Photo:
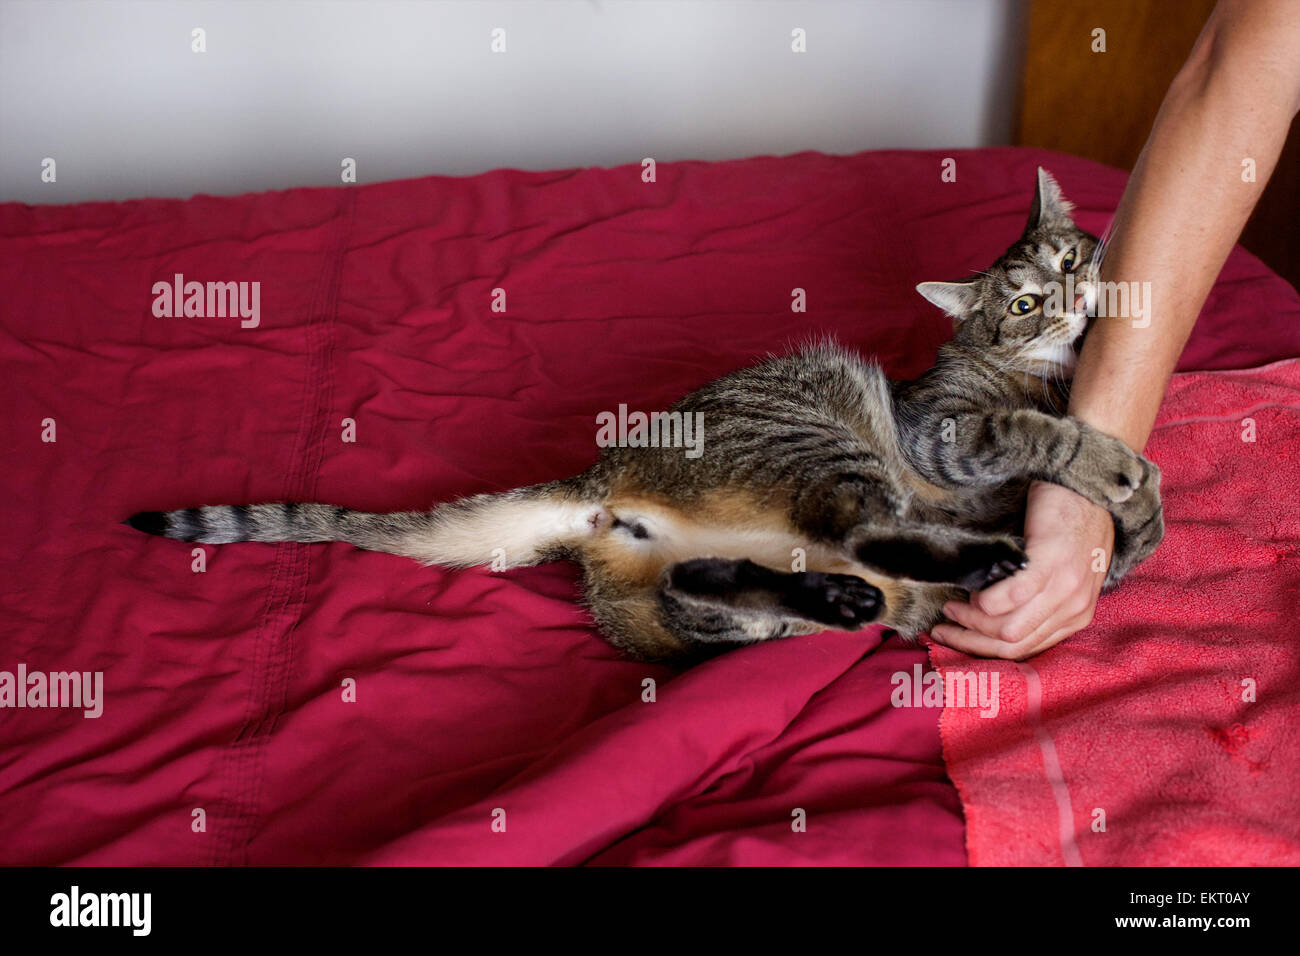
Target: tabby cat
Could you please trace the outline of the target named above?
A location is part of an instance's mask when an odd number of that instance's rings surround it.
[[[455,569],[503,560],[508,568],[568,558],[583,566],[587,602],[603,634],[636,659],[689,663],[738,645],[828,629],[854,630],[877,621],[911,638],[942,620],[941,606],[1027,566],[1019,531],[1028,483],[1038,478],[1063,485],[1111,511],[1117,539],[1106,582],[1110,586],[1155,549],[1163,534],[1158,468],[1119,441],[1061,413],[1095,291],[1097,238],[1076,227],[1055,180],[1040,168],[1029,221],[1021,237],[986,271],[956,283],[924,282],[917,291],[955,318],[955,335],[940,349],[935,366],[916,381],[891,383],[878,366],[834,345],[816,346],[727,375],[678,401],[671,412],[703,415],[708,444],[697,458],[670,447],[610,447],[583,475],[506,492],[473,496],[421,512],[370,514],[318,503],[217,506],[136,514],[127,523],[141,530],[188,542],[342,542]],[[1078,298],[1061,309],[1048,308],[1047,288],[1076,273]]]

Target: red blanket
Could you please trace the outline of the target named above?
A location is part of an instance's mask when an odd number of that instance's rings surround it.
[[[1300,661],[1295,624],[1300,604],[1300,359],[1252,370],[1176,375],[1146,451],[1162,467],[1167,532],[1161,548],[1101,604],[1092,627],[1023,665],[975,660],[936,645],[932,653],[947,682],[966,674],[999,674],[999,713],[958,706],[943,711],[945,755],[966,807],[971,862],[996,865],[1300,865],[1300,726]]]
[[[878,862],[955,864],[965,861],[961,807],[941,763],[935,708],[891,708],[892,675],[924,664],[924,653],[869,633],[816,635],[735,652],[683,675],[622,660],[596,636],[576,602],[572,567],[449,573],[338,545],[205,547],[201,572],[189,547],[119,525],[133,511],[210,503],[317,499],[369,510],[402,509],[578,472],[595,457],[595,414],[621,404],[652,411],[713,377],[822,332],[879,355],[894,374],[914,374],[929,362],[948,325],[911,287],[987,265],[1021,230],[1039,162],[1056,172],[1087,227],[1101,230],[1122,189],[1123,175],[1079,160],[1024,149],[957,153],[957,182],[940,182],[942,153],[880,153],[662,165],[647,184],[639,166],[547,173],[517,172],[238,197],[52,207],[0,206],[0,344],[5,388],[0,672],[102,674],[101,716],[71,707],[0,708],[0,863]],[[1235,254],[1212,298],[1184,367],[1248,366],[1300,350],[1300,301],[1250,255]],[[155,315],[155,285],[184,281],[260,283],[260,320]],[[793,289],[806,291],[807,312],[791,312]]]

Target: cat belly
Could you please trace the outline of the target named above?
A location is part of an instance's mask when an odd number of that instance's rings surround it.
[[[884,595],[886,611],[878,622],[912,635],[918,631],[918,610],[932,617],[923,607],[934,603],[926,596],[940,593],[936,587],[888,578],[854,561],[843,549],[806,539],[790,527],[783,509],[752,494],[728,492],[705,496],[688,509],[643,496],[613,496],[606,502],[599,530],[581,549],[585,561],[598,565],[602,571],[626,585],[654,588],[665,570],[675,564],[699,558],[745,559],[779,572],[806,571],[853,575],[876,587]]]

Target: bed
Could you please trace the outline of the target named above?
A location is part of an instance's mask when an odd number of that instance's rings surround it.
[[[944,762],[937,707],[893,707],[894,676],[928,670],[927,652],[874,629],[801,637],[737,651],[683,673],[625,660],[594,635],[569,565],[449,572],[340,545],[191,546],[141,535],[120,522],[135,511],[205,504],[314,499],[366,510],[400,510],[573,474],[595,459],[595,414],[622,404],[654,411],[719,374],[825,334],[878,356],[893,376],[918,374],[951,330],[912,289],[919,280],[954,279],[991,261],[1021,230],[1040,163],[1057,175],[1086,229],[1103,229],[1124,185],[1123,173],[1064,155],[1016,149],[799,155],[714,163],[665,163],[644,183],[641,166],[479,175],[248,195],[51,207],[0,205],[0,351],[5,367],[5,547],[0,555],[4,671],[102,673],[102,714],[58,707],[0,708],[0,864],[964,864],[970,861],[964,804]],[[1291,287],[1240,249],[1229,260],[1179,368],[1185,371],[1247,369],[1300,356],[1300,300]],[[157,315],[154,287],[183,281],[259,283],[258,319]],[[1296,562],[1279,561],[1259,583],[1284,598],[1300,586]],[[1293,819],[1277,824],[1278,860],[1295,848]],[[1287,780],[1295,765],[1279,753],[1265,772]],[[956,159],[956,182],[942,181],[943,159]]]

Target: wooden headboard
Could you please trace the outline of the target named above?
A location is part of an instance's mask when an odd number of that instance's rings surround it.
[[[1184,61],[1215,4],[1212,0],[1032,0],[1027,21],[1015,138],[1015,143],[1060,150],[1131,171],[1138,157],[1167,88]],[[1294,124],[1276,171],[1242,237],[1242,244],[1295,286],[1300,286],[1300,125]],[[1095,29],[1105,30],[1105,53],[1093,51]]]

